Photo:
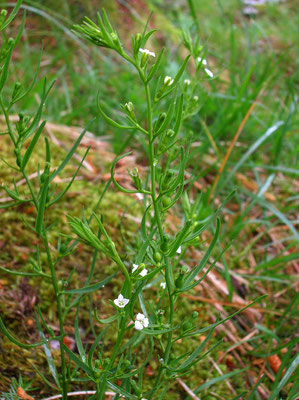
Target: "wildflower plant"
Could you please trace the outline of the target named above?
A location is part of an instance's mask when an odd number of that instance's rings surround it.
[[[147,42],[156,30],[144,31],[133,36],[131,53],[126,50],[104,11],[97,17],[97,24],[86,18],[82,24],[74,26],[73,30],[81,37],[95,45],[112,50],[133,67],[143,86],[147,110],[146,121],[139,121],[138,108],[128,100],[122,107],[126,124],[104,113],[98,94],[98,111],[107,123],[124,131],[134,131],[137,137],[145,143],[149,169],[147,179],[142,179],[136,166],[129,174],[136,189],[128,189],[119,183],[115,174],[116,164],[130,153],[122,154],[115,159],[111,167],[111,177],[94,210],[88,218],[83,211],[82,218],[69,215],[69,223],[74,236],[68,236],[59,231],[57,244],[49,243],[48,232],[57,228],[47,222],[47,210],[57,204],[70,188],[87,154],[87,150],[69,184],[61,192],[54,184],[54,180],[69,162],[86,131],[82,132],[57,169],[51,168],[51,147],[46,137],[44,138],[45,156],[43,164],[37,167],[37,181],[35,187],[29,178],[26,167],[41,137],[46,121],[41,122],[42,111],[49,92],[54,84],[44,82],[41,102],[35,114],[30,116],[21,113],[16,124],[10,121],[10,111],[14,105],[30,93],[36,80],[38,69],[29,88],[25,89],[18,81],[13,85],[11,98],[3,98],[3,87],[7,84],[8,72],[12,53],[21,36],[25,21],[24,16],[16,39],[7,39],[5,34],[1,49],[0,104],[8,129],[0,134],[10,136],[17,165],[10,166],[12,170],[22,174],[28,190],[21,194],[16,184],[11,189],[4,184],[2,188],[12,200],[1,206],[1,210],[25,204],[32,204],[36,210],[35,225],[26,227],[35,231],[39,243],[36,248],[36,258],[32,264],[32,272],[13,271],[0,267],[3,272],[14,275],[42,277],[54,288],[59,330],[58,336],[47,323],[40,309],[36,310],[36,325],[41,338],[40,342],[27,344],[20,341],[7,328],[1,317],[0,328],[3,334],[19,347],[29,349],[43,345],[47,358],[52,378],[44,376],[40,370],[35,371],[53,390],[57,390],[65,400],[72,382],[93,382],[95,391],[92,399],[104,399],[107,388],[115,392],[115,398],[134,399],[164,399],[173,380],[192,371],[192,367],[219,345],[220,341],[209,348],[206,347],[216,327],[249,306],[207,327],[201,328],[195,311],[178,322],[175,317],[175,305],[181,293],[191,290],[200,283],[217,262],[223,253],[218,254],[201,275],[219,238],[220,226],[219,214],[225,203],[217,210],[209,214],[204,220],[200,219],[200,199],[190,200],[187,190],[186,172],[192,136],[183,131],[183,121],[190,113],[190,104],[185,102],[191,79],[183,77],[191,54],[195,60],[197,69],[204,65],[201,50],[195,49],[187,36],[185,40],[190,51],[174,77],[159,73],[164,51],[156,55]],[[142,195],[144,210],[134,254],[129,261],[124,258],[110,236],[109,230],[99,212],[102,199],[111,182],[123,193]],[[112,280],[116,275],[120,276],[121,287],[116,299],[107,299],[113,308],[114,314],[105,319],[101,317],[100,310],[94,309],[95,338],[91,346],[85,345],[80,334],[79,325],[80,305],[84,297],[98,291]],[[75,269],[63,280],[58,280],[57,273],[61,260],[75,253],[79,242],[94,249],[94,254],[88,275],[80,288],[69,289]],[[213,236],[199,264],[191,268],[184,263],[184,256],[190,246],[198,246],[201,242],[201,234],[212,225]],[[102,253],[111,260],[114,266],[112,274],[101,281],[92,283],[98,253]],[[177,355],[172,348],[179,340],[206,333],[206,337],[194,351]],[[77,354],[64,344],[66,317],[75,310],[74,326]],[[180,205],[184,211],[183,223],[176,233],[170,233],[167,222],[167,218],[172,209]],[[145,368],[152,359],[158,361],[159,366],[150,390],[145,390],[143,385]],[[1,11],[0,30],[4,31],[19,9],[22,1],[18,1],[15,8],[8,18],[5,10]],[[60,343],[60,367],[55,364],[48,343],[54,340]],[[108,333],[112,328],[116,333],[116,339],[109,351],[110,357],[104,357]],[[137,356],[138,348],[145,342],[149,348],[146,357],[141,363]],[[45,251],[47,263],[43,266],[40,259],[40,251]],[[150,293],[150,287],[156,287],[160,299]],[[90,225],[92,220],[98,225],[98,232],[94,231]],[[98,324],[102,327],[97,334]]]

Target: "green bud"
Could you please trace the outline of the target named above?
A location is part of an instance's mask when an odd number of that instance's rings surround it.
[[[169,241],[170,239],[168,235],[164,235],[163,240],[161,246],[161,248],[162,252],[166,252],[168,250],[169,246]]]
[[[183,329],[183,331],[190,331],[188,330],[192,329],[193,325],[191,321],[190,320],[186,322],[185,322],[182,327]]]
[[[101,376],[102,372],[100,371],[94,371],[94,374],[95,378],[99,378]]]
[[[173,83],[175,81],[171,78],[173,77],[167,76],[164,78],[163,84],[164,82],[164,86],[171,86]]]
[[[164,112],[162,113],[160,113],[160,114],[157,121],[156,120],[154,128],[155,132],[159,131],[160,128],[164,121],[166,117],[166,113]]]
[[[14,86],[14,87],[12,95],[12,99],[14,99],[19,93],[21,88],[21,84],[20,82],[16,82]]]
[[[162,189],[164,190],[168,188],[170,183],[170,181],[173,177],[175,173],[174,170],[170,169],[169,168],[166,173],[164,178],[162,182]]]
[[[141,394],[141,392],[140,388],[139,388],[134,380],[130,379],[130,383],[136,394],[139,395]]]
[[[147,53],[143,52],[141,57],[141,61],[140,64],[141,68],[144,68],[145,67],[148,60],[149,55]]]
[[[2,9],[0,15],[2,17],[6,17],[8,13],[9,12],[5,9]]]
[[[162,202],[164,207],[168,207],[170,205],[172,201],[171,197],[167,196],[164,196]]]
[[[166,133],[166,136],[170,138],[172,138],[175,134],[174,130],[172,129],[168,129]]]
[[[129,116],[135,121],[136,121],[136,117],[134,111],[134,106],[132,102],[127,102],[126,104],[125,102],[124,108],[126,112],[128,115]]]
[[[9,47],[13,45],[14,45],[15,41],[13,38],[9,38],[7,44],[8,42]]]
[[[16,158],[16,163],[20,168],[21,166],[22,157],[21,159],[20,149],[19,148],[15,148],[14,151]]]
[[[130,366],[131,364],[132,363],[128,360],[125,360],[123,364],[124,367],[126,368]]]
[[[159,252],[155,252],[153,256],[155,261],[158,262],[160,262],[162,258],[162,256]]]
[[[105,357],[104,364],[104,368],[106,368],[110,363],[110,359],[108,356],[106,359]]]
[[[198,312],[197,311],[193,311],[192,314],[192,318],[195,319],[198,317]]]
[[[183,287],[184,279],[185,275],[188,271],[188,267],[186,266],[182,266],[180,269],[180,273],[176,280],[175,279],[175,284],[178,289],[179,287],[179,289]]]

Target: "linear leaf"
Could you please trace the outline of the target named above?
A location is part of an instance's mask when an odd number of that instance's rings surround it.
[[[43,121],[40,126],[39,126],[30,143],[26,151],[22,160],[21,167],[22,170],[24,170],[37,143],[41,133],[46,124],[46,121]]]
[[[102,281],[79,289],[76,289],[63,291],[63,294],[84,294],[94,292],[94,291],[99,289],[104,286],[108,283],[114,278],[118,271],[117,271]]]

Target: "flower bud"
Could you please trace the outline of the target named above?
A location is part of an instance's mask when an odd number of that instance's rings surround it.
[[[175,284],[177,288],[182,288],[183,286],[185,274],[188,272],[188,267],[186,266],[182,266],[180,269],[180,273],[176,280],[175,279]]]
[[[164,79],[164,86],[170,86],[172,85],[174,81],[170,76],[166,76]]]
[[[1,9],[0,18],[0,27],[2,27],[6,19],[7,13],[8,13],[7,10],[3,9],[2,11]]]
[[[157,121],[155,123],[154,129],[156,132],[159,131],[160,128],[164,121],[166,117],[166,113],[164,111],[162,114],[161,112]]]
[[[142,184],[139,176],[139,172],[137,167],[135,167],[131,170],[127,170],[131,177],[137,189],[141,190],[142,188]]]
[[[162,252],[166,252],[167,251],[169,247],[169,243],[170,239],[168,235],[164,235],[163,240],[161,246],[161,248]]]
[[[161,253],[157,252],[155,252],[153,256],[155,261],[158,262],[160,262],[162,258],[162,257]]]
[[[21,84],[20,82],[16,82],[14,86],[13,92],[12,95],[12,100],[16,100],[15,99],[18,95],[20,92],[21,88]]]
[[[140,389],[137,385],[135,381],[132,379],[130,379],[130,383],[133,389],[137,395],[140,395],[141,394],[141,390]]]
[[[174,130],[172,129],[168,129],[166,133],[166,136],[170,138],[172,138],[175,134]]]
[[[100,377],[102,373],[101,371],[94,371],[94,377],[96,378],[100,378]]]
[[[19,148],[15,148],[14,151],[16,158],[16,163],[20,168],[22,159],[21,157],[20,150]]]
[[[164,196],[162,202],[164,207],[168,207],[170,205],[172,201],[171,197],[167,196]]]
[[[187,331],[191,330],[193,326],[192,322],[189,320],[185,322],[182,327],[184,332]]]
[[[147,63],[149,55],[147,53],[143,52],[141,57],[141,61],[140,64],[141,68],[144,68]]]
[[[128,115],[135,121],[136,121],[136,117],[134,111],[134,106],[132,102],[127,102],[124,107],[125,110],[127,114]]]

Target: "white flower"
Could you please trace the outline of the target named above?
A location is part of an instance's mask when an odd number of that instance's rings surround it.
[[[214,75],[212,71],[211,71],[207,68],[203,69],[205,70],[206,74],[212,78],[213,78]]]
[[[148,271],[145,267],[144,269],[142,269],[140,273],[138,274],[143,277],[147,275]],[[133,264],[132,273],[134,273],[139,267],[139,265],[135,264]]]
[[[184,82],[186,85],[190,85],[191,84],[191,80],[189,79],[185,79]]]
[[[200,58],[202,57],[198,57],[197,60],[200,64],[202,61],[202,65],[205,65],[206,67],[207,63],[207,60],[205,59]]]
[[[132,273],[133,273],[138,269],[139,265],[135,264],[133,264]]]
[[[164,78],[164,85],[167,86],[171,86],[173,84],[174,80],[171,78],[173,77],[167,76]]]
[[[155,53],[150,51],[151,50],[145,49],[140,48],[139,51],[142,53],[144,53],[150,56],[155,57],[156,57]]]
[[[149,326],[149,322],[148,318],[146,318],[144,314],[140,313],[138,313],[136,317],[135,325],[135,329],[140,330],[144,329],[142,328],[147,328]]]
[[[148,271],[147,269],[144,269],[138,274],[143,277],[147,275]]]
[[[194,95],[196,96],[193,96],[193,100],[197,102],[198,100],[198,96]]]
[[[180,245],[179,248],[177,250],[177,254],[181,254],[182,250],[182,248]]]
[[[120,294],[117,299],[114,300],[114,304],[118,307],[120,308],[124,308],[129,302],[129,299],[124,298],[122,294]]]
[[[165,289],[166,287],[166,282],[161,282],[160,285],[161,288]]]

